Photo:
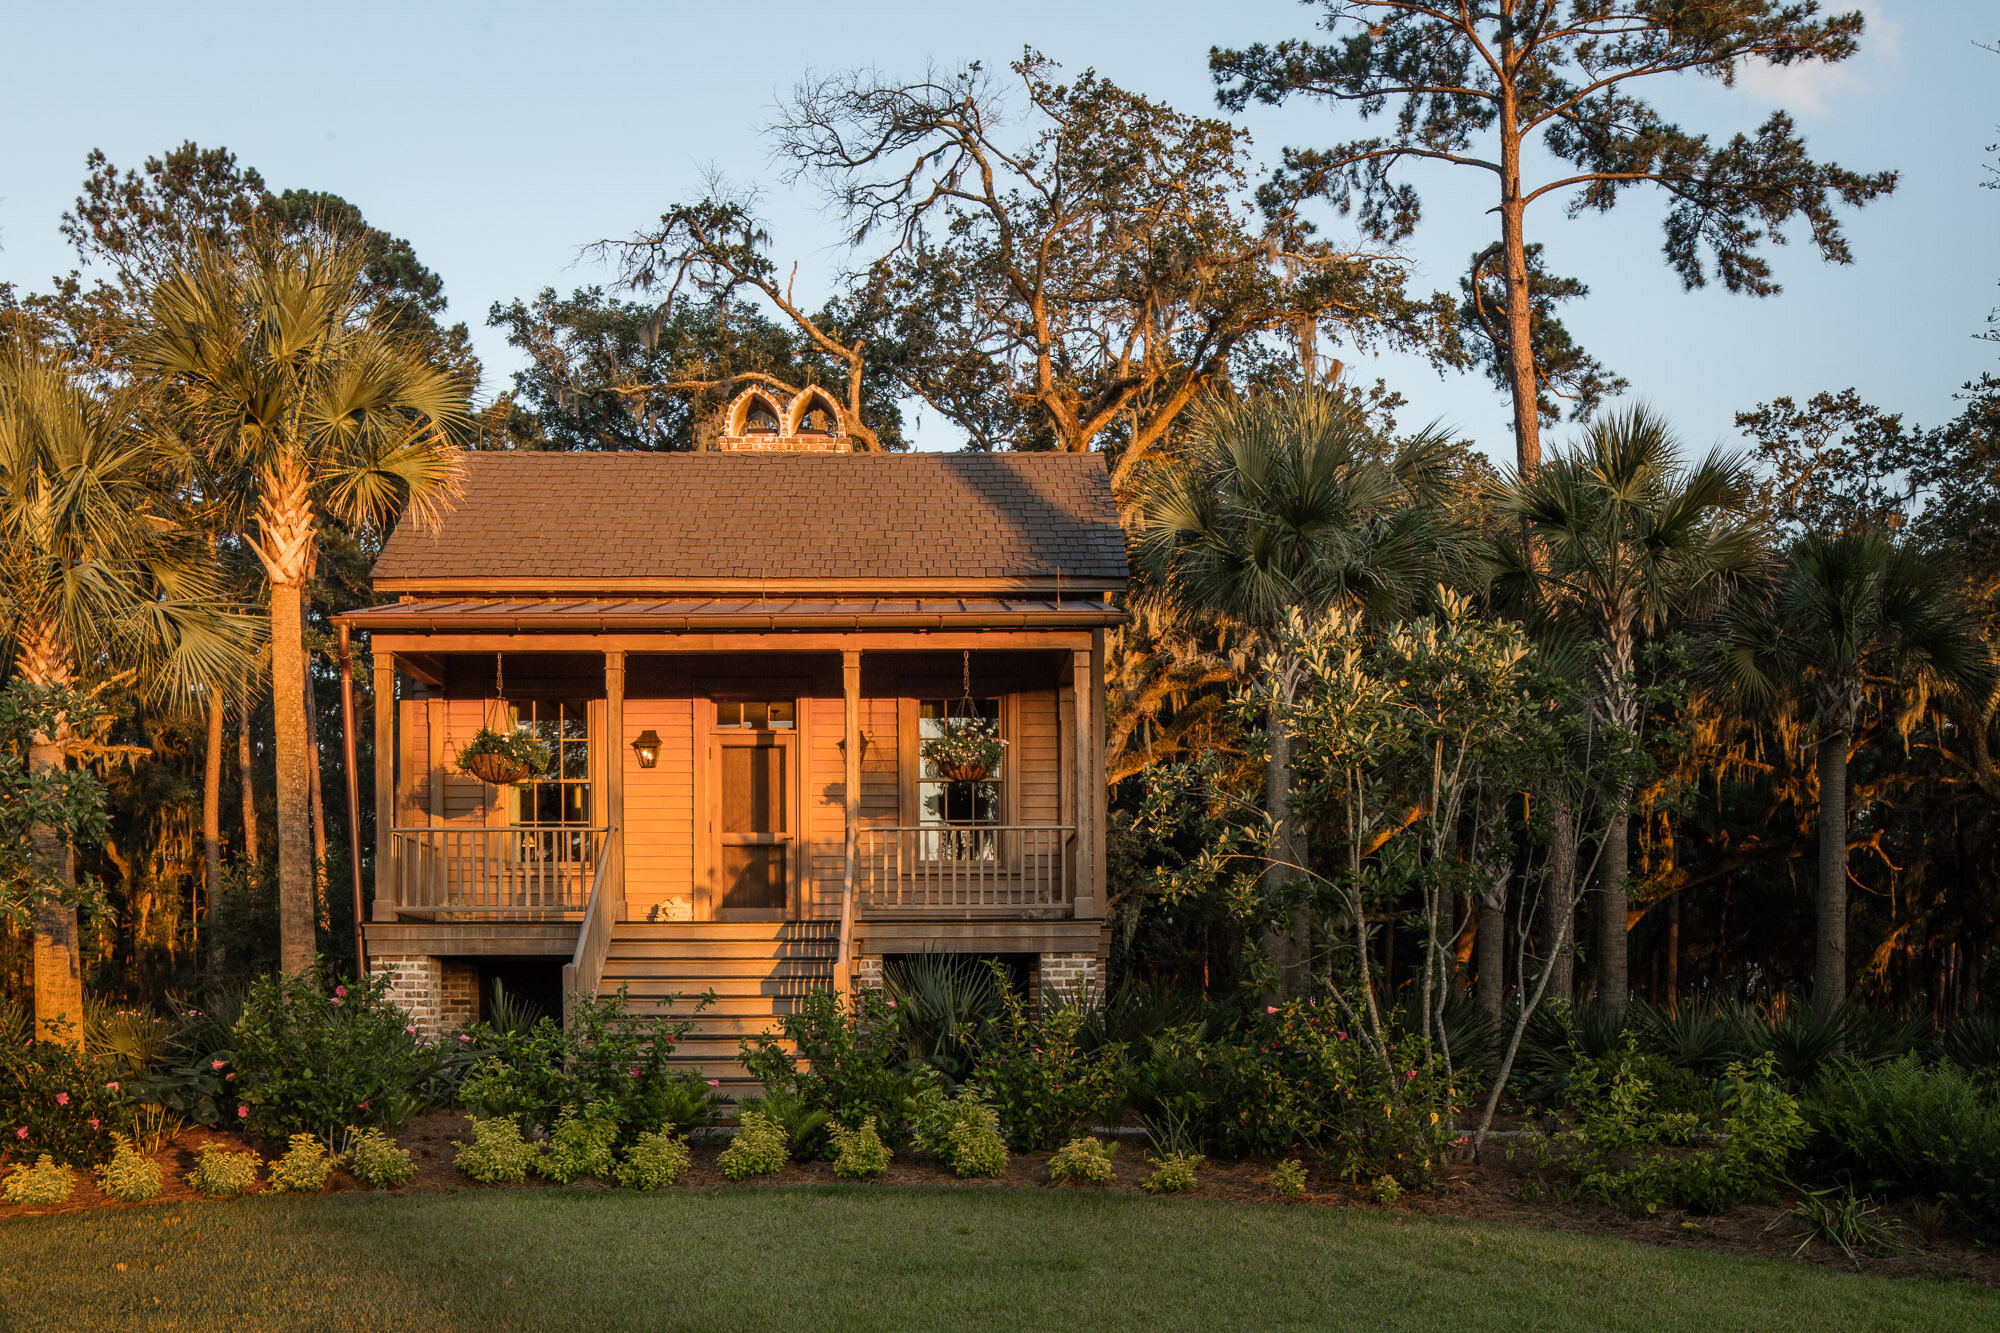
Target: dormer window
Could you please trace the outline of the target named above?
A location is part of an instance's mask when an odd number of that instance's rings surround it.
[[[838,428],[832,414],[822,406],[816,404],[808,408],[801,420],[799,428],[800,433],[832,436],[838,433]]]
[[[779,421],[776,413],[763,399],[753,401],[746,414],[744,430],[746,435],[776,435],[779,431]]]

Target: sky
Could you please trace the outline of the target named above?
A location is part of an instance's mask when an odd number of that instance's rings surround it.
[[[836,226],[811,197],[783,188],[760,130],[801,73],[862,66],[899,76],[977,59],[1000,68],[1026,45],[1188,111],[1215,113],[1207,50],[1308,35],[1315,11],[1281,0],[790,5],[569,3],[134,4],[5,2],[0,14],[12,66],[0,131],[0,279],[32,291],[76,265],[57,229],[96,147],[123,168],[188,140],[231,149],[274,187],[333,191],[357,205],[374,225],[405,238],[444,281],[452,318],[467,321],[487,369],[484,397],[507,387],[522,358],[484,321],[492,303],[606,280],[579,252],[595,240],[632,234],[671,204],[698,198],[707,174],[763,185],[776,258],[799,264],[799,291],[824,291],[844,261]],[[1953,415],[1953,391],[1997,360],[1975,336],[2000,298],[2000,191],[1981,188],[2000,130],[2000,57],[1976,46],[2000,41],[2000,6],[1989,0],[1860,0],[1870,19],[1861,54],[1841,67],[1751,71],[1734,89],[1691,79],[1653,86],[1664,111],[1716,136],[1751,129],[1778,106],[1793,113],[1815,154],[1858,170],[1898,169],[1897,193],[1845,219],[1856,263],[1829,267],[1802,241],[1772,252],[1785,293],[1767,301],[1683,288],[1660,260],[1661,200],[1634,193],[1611,214],[1572,220],[1545,203],[1529,221],[1555,269],[1588,282],[1592,293],[1563,313],[1574,334],[1698,446],[1741,444],[1733,415],[1763,400],[1854,386],[1867,399],[1925,424]],[[1484,174],[1441,168],[1417,176],[1427,220],[1406,247],[1420,290],[1453,289],[1466,260],[1496,234]],[[1409,400],[1405,424],[1440,419],[1499,457],[1511,457],[1508,404],[1482,377],[1439,374],[1414,357],[1349,357],[1352,375],[1384,378]],[[1349,112],[1301,102],[1240,116],[1266,161],[1285,147],[1330,144],[1365,132]],[[934,415],[916,422],[922,448],[957,448],[958,435]]]

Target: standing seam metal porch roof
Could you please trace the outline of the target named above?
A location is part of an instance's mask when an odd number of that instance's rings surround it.
[[[441,588],[488,591],[575,588],[586,584],[680,586],[708,582],[753,581],[777,586],[836,582],[975,586],[1004,582],[1117,586],[1127,578],[1126,547],[1101,454],[544,453],[507,451],[465,453],[462,492],[430,531],[402,521],[388,540],[373,573],[382,591]]]

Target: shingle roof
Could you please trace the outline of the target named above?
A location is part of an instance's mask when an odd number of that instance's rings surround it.
[[[384,589],[559,589],[589,585],[675,587],[736,582],[807,587],[841,581],[946,587],[955,583],[1122,583],[1127,573],[1124,543],[1102,456],[1091,454],[691,454],[474,452],[466,454],[462,493],[437,526],[423,532],[407,521],[396,527],[374,569]]]
[[[1125,614],[1094,596],[1061,600],[1004,598],[808,599],[714,599],[418,598],[345,612],[336,618],[358,629],[385,632],[438,630],[519,634],[537,632],[669,632],[731,630],[803,630],[1097,627],[1121,623]]]

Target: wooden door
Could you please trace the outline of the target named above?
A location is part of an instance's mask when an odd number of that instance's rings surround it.
[[[709,773],[711,839],[709,917],[715,920],[787,920],[795,916],[798,897],[797,812],[797,735],[784,732],[745,730],[712,732]]]

